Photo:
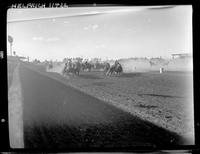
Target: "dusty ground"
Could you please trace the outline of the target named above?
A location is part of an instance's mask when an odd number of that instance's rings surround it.
[[[183,138],[176,134],[151,123],[143,120],[111,105],[101,100],[86,94],[72,87],[55,80],[45,75],[36,72],[22,65],[19,69],[22,89],[23,101],[23,111],[24,133],[25,147],[44,148],[68,148],[103,147],[121,147],[150,146],[168,146],[190,144]]]
[[[54,73],[49,73],[50,76],[55,78],[70,85],[79,89],[84,92],[103,100],[131,113],[160,126],[168,129],[179,134],[188,138],[193,138],[193,101],[192,96],[193,92],[192,87],[192,73],[174,72],[166,72],[160,75],[158,72],[140,73],[134,73],[124,74],[120,76],[107,77],[101,72],[82,72],[80,76],[76,77],[70,76],[70,78],[66,80],[58,74]]]
[[[107,102],[143,119],[151,122],[157,125],[177,133],[182,136],[193,139],[193,119],[192,78],[192,73],[174,72],[164,72],[162,75],[157,72],[133,73],[127,73],[120,76],[107,77],[101,72],[81,72],[80,76],[70,76],[69,80],[59,75],[61,74],[49,72],[44,72],[44,70],[34,67],[32,68],[44,73],[50,77],[72,86],[86,93],[96,97]]]

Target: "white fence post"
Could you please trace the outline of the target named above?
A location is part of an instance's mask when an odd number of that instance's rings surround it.
[[[160,73],[161,75],[164,71],[164,68],[161,67],[160,69]]]

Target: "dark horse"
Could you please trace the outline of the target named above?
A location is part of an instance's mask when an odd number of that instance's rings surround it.
[[[49,69],[52,69],[53,68],[53,64],[51,63],[49,63],[48,66]]]
[[[119,64],[115,67],[115,71],[117,74],[121,74],[123,72],[123,68],[122,68],[121,64]]]
[[[113,75],[111,74],[115,73],[119,75],[123,72],[123,69],[120,63],[116,61],[115,64],[110,67],[106,74],[107,75]]]
[[[90,72],[93,66],[90,62],[89,64],[86,60],[86,62],[82,64],[82,69],[83,71],[86,70]]]
[[[63,73],[64,77],[66,73],[70,73],[79,75],[80,69],[81,69],[81,65],[80,62],[75,62],[73,63],[69,62],[71,63],[66,63],[64,68],[63,71]]]
[[[109,63],[105,63],[104,66],[104,74],[108,74],[107,73],[110,68],[110,64]]]

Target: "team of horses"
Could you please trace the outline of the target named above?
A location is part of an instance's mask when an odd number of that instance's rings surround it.
[[[112,75],[114,73],[118,74],[119,76],[123,71],[121,64],[117,61],[116,60],[115,64],[105,69],[106,75]]]
[[[66,62],[64,68],[62,72],[62,75],[65,76],[69,74],[75,75],[79,75],[80,71],[83,70],[81,71],[86,71],[90,72],[93,69],[99,69],[103,70],[104,74],[108,76],[110,76],[114,74],[120,75],[123,71],[123,69],[121,65],[118,61],[114,61],[116,62],[112,65],[110,65],[110,64],[106,62],[101,64],[99,63],[95,65],[86,61],[87,62],[73,61],[70,60]]]
[[[64,70],[63,68],[62,75],[64,76],[70,73],[79,75],[80,71],[82,67],[82,65],[79,61],[75,62],[74,62],[68,61],[70,62],[65,63]]]

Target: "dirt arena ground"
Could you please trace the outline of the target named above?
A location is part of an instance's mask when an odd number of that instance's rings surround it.
[[[193,102],[192,73],[187,72],[164,72],[163,74],[159,74],[159,72],[127,73],[125,73],[119,76],[115,75],[111,77],[106,76],[101,72],[81,72],[79,76],[74,76],[70,75],[69,78],[66,78],[57,73],[53,72],[46,72],[40,67],[33,66],[29,66],[33,69],[63,83],[71,86],[83,92],[93,96],[117,107],[123,110],[159,126],[165,128],[182,136],[190,140],[190,143],[193,143],[194,128],[193,119]]]
[[[86,93],[96,97],[122,109],[126,111],[131,113],[160,126],[168,129],[179,134],[188,138],[192,139],[194,134],[193,126],[193,90],[192,85],[193,77],[191,72],[179,72],[177,71],[165,72],[161,74],[157,71],[153,72],[133,73],[127,73],[120,76],[115,75],[111,77],[107,77],[101,72],[81,72],[80,76],[71,76],[67,79],[65,79],[58,74],[52,72],[47,74],[52,77],[61,81],[66,84],[70,85]]]

